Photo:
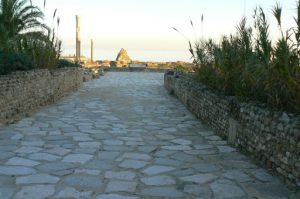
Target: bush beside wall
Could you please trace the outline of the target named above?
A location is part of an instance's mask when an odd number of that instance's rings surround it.
[[[271,109],[262,104],[252,103],[244,103],[240,102],[234,97],[228,97],[212,91],[204,85],[199,82],[194,76],[186,74],[179,74],[165,73],[164,85],[168,91],[178,97],[187,108],[199,118],[209,125],[222,137],[232,144],[238,147],[243,151],[247,153],[255,159],[259,161],[279,175],[286,183],[292,186],[300,187],[300,117],[290,113]]]

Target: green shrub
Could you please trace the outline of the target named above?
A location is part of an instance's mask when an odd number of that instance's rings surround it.
[[[58,68],[71,67],[80,67],[80,65],[78,63],[74,63],[70,61],[65,59],[62,59],[58,61]]]
[[[254,16],[254,25],[248,27],[245,18],[243,18],[237,28],[237,32],[232,35],[223,37],[220,42],[214,42],[212,39],[195,42],[193,46],[189,41],[190,51],[197,66],[196,71],[201,81],[210,87],[218,90],[228,95],[234,95],[243,99],[257,100],[278,108],[300,113],[300,61],[299,57],[300,29],[300,1],[298,1],[298,17],[295,19],[297,27],[289,29],[285,35],[283,32],[281,22],[281,16],[282,10],[278,3],[275,5],[272,11],[277,21],[281,36],[277,41],[273,42],[270,38],[269,24],[262,8],[255,9]]]
[[[34,68],[34,66],[29,56],[25,55],[26,54],[12,53],[5,53],[2,51],[0,51],[0,75],[3,75],[8,74],[14,71],[22,71],[29,70]]]

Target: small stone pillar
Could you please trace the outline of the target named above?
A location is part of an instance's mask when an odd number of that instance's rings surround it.
[[[94,48],[93,39],[91,39],[91,62],[94,62],[94,58],[93,60],[94,54],[93,56],[94,52]]]
[[[77,14],[76,17],[76,61],[79,62],[80,62],[81,56],[81,45],[80,30],[80,18]]]

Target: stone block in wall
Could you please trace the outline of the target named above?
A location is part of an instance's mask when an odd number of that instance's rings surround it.
[[[237,134],[238,128],[241,128],[239,124],[235,119],[231,118],[229,118],[228,121],[229,125],[228,132],[228,142],[231,144],[236,146],[238,144],[237,139]]]

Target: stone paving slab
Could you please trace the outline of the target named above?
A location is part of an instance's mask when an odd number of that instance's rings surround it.
[[[57,198],[130,199],[174,198],[191,199],[195,198],[212,199],[226,198],[231,199],[253,198],[260,199],[300,199],[300,192],[290,190],[276,177],[227,144],[208,127],[195,118],[177,99],[167,93],[163,86],[163,73],[143,73],[112,72],[99,79],[88,82],[77,92],[54,105],[46,107],[29,117],[8,126],[0,128],[0,198],[18,198],[22,199]]]

